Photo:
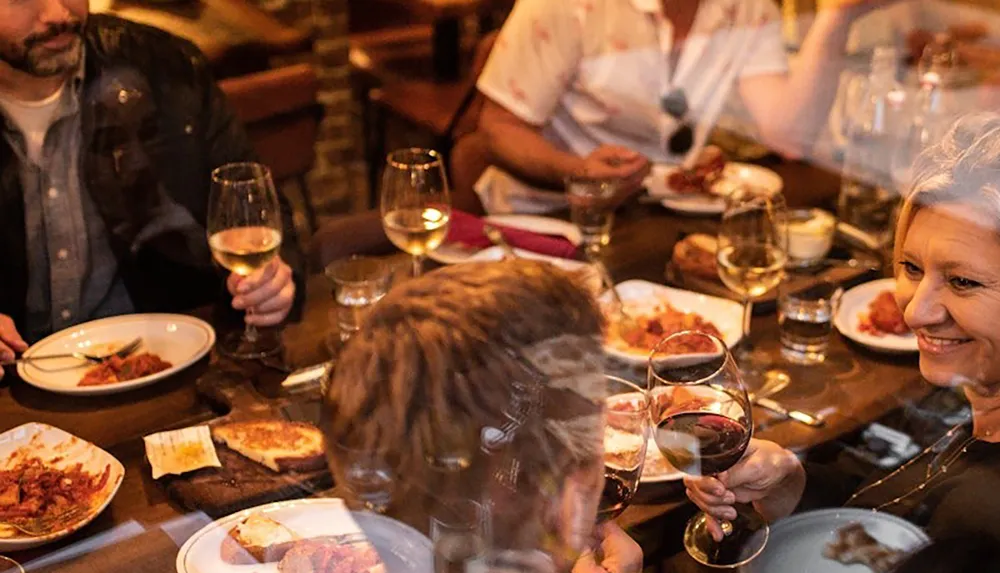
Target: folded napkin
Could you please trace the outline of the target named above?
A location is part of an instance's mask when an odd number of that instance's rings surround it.
[[[577,248],[567,239],[561,236],[547,235],[501,225],[493,224],[502,231],[505,239],[512,247],[546,255],[563,258],[576,258]],[[483,232],[485,222],[482,218],[457,210],[451,210],[449,230],[446,242],[457,242],[476,248],[486,248],[493,245]]]

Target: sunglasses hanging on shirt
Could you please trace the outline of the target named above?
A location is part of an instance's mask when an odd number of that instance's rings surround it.
[[[685,93],[678,88],[661,97],[661,109],[680,124],[667,142],[667,150],[674,155],[682,155],[686,153],[694,146],[694,134],[691,125],[685,119],[689,111],[689,106]]]

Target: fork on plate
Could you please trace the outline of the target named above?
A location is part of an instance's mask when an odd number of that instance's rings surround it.
[[[99,364],[111,358],[124,358],[133,353],[142,343],[142,338],[138,337],[112,352],[101,354],[92,354],[80,352],[66,353],[37,356],[31,356],[18,358],[12,361],[0,362],[0,366],[9,366],[24,363],[30,363],[54,359],[74,358],[92,364]]]

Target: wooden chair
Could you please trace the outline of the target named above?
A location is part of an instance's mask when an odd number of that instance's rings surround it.
[[[244,125],[260,160],[271,168],[276,183],[296,182],[302,195],[307,220],[311,230],[316,230],[315,208],[309,191],[306,176],[315,163],[315,146],[323,111],[317,101],[318,81],[314,68],[306,64],[299,64],[220,81],[220,85],[237,117]]]

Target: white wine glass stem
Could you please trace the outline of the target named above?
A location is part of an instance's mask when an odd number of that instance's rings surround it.
[[[752,306],[752,298],[746,294],[742,300],[742,322],[741,326],[742,332],[742,341],[741,346],[744,352],[750,353],[753,349],[753,344],[751,338]]]
[[[412,255],[412,266],[413,276],[417,277],[421,276],[422,272],[423,264],[423,255]]]

